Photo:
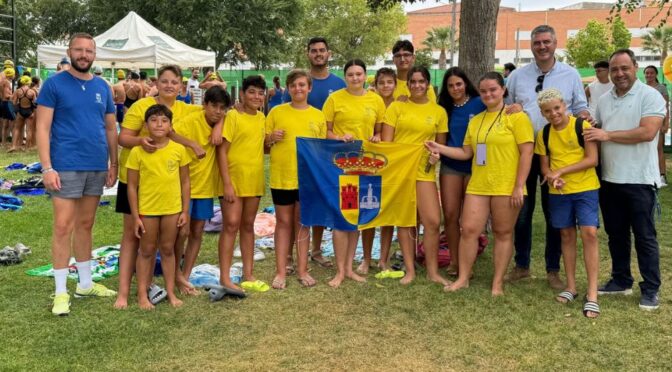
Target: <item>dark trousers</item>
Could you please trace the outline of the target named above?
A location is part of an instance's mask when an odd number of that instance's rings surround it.
[[[643,281],[639,283],[642,294],[656,294],[660,286],[659,248],[656,236],[655,222],[656,192],[653,186],[636,184],[617,184],[601,181],[600,202],[605,230],[607,232],[609,249],[612,260],[612,280],[618,285],[625,288],[631,288],[634,281],[630,270],[631,252],[631,230],[634,235],[638,264]]]
[[[523,206],[519,214],[515,227],[515,237],[514,241],[515,251],[515,262],[517,267],[528,269],[530,265],[532,245],[532,227],[534,208],[535,210],[537,185],[542,177],[540,166],[540,156],[535,154],[533,158],[529,175],[526,181],[526,186],[528,195],[525,199]],[[560,231],[551,226],[550,213],[548,205],[549,193],[548,184],[545,183],[540,186],[541,192],[541,199],[542,209],[544,214],[546,227],[545,251],[546,269],[547,272],[558,272],[560,269],[561,247],[561,242]]]

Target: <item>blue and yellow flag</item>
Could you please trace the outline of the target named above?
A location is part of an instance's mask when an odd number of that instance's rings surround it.
[[[399,226],[408,227],[416,225],[416,194],[415,183],[418,163],[425,149],[422,145],[414,145],[390,143],[374,143],[358,141],[347,143],[341,141],[303,138],[297,138],[297,147],[301,224],[308,226],[324,226],[340,230],[351,231],[379,226]]]

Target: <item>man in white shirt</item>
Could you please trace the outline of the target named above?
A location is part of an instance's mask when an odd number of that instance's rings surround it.
[[[600,194],[600,203],[604,224],[609,240],[609,249],[612,260],[611,279],[598,289],[598,294],[631,294],[634,281],[630,270],[631,246],[631,230],[633,234],[639,269],[643,279],[640,283],[641,296],[639,306],[645,310],[656,310],[659,306],[658,291],[661,283],[658,245],[655,226],[656,186],[660,181],[658,169],[657,144],[658,134],[666,113],[665,101],[658,91],[637,80],[636,73],[638,68],[634,53],[628,49],[619,49],[610,56],[610,76],[614,85],[613,90],[599,98],[595,118],[602,124],[602,128],[584,128],[585,141],[599,141],[601,145],[602,180]]]

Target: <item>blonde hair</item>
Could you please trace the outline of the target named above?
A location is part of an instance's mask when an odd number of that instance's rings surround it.
[[[564,99],[562,93],[558,89],[554,88],[549,88],[539,92],[537,98],[537,102],[540,107],[544,104],[557,99],[564,103]]]

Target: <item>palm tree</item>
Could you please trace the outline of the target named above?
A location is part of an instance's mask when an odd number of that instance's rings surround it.
[[[422,43],[428,48],[434,50],[440,50],[439,61],[438,59],[439,69],[446,69],[446,50],[451,50],[451,45],[454,35],[454,29],[450,27],[441,27],[439,28],[433,28],[427,32],[427,36]],[[455,41],[455,48],[457,44]]]
[[[662,65],[668,54],[668,50],[672,49],[672,27],[666,26],[658,27],[642,37],[642,44],[643,50],[655,53],[660,53],[661,57],[660,64]]]

